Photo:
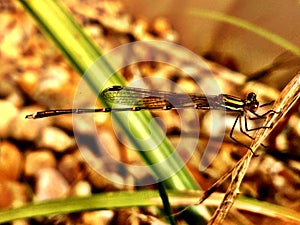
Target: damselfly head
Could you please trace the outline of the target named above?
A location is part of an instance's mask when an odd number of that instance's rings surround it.
[[[256,94],[252,92],[250,92],[247,96],[245,104],[247,110],[252,111],[250,112],[255,112],[259,106],[259,103],[256,98]]]

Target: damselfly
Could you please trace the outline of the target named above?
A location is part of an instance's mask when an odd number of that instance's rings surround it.
[[[237,116],[230,132],[230,138],[234,141],[251,150],[248,146],[240,142],[232,136],[238,121],[240,126],[240,131],[245,135],[252,139],[254,139],[247,132],[269,127],[262,126],[254,128],[248,128],[247,123],[247,119],[254,120],[264,118],[270,113],[275,113],[272,109],[261,115],[256,113],[257,109],[264,106],[271,105],[273,102],[268,103],[260,106],[256,98],[256,94],[252,92],[247,95],[246,99],[239,98],[228,94],[213,95],[193,94],[185,94],[154,90],[150,90],[139,88],[128,87],[124,88],[120,86],[113,86],[104,90],[101,94],[102,98],[107,102],[112,102],[110,103],[125,105],[125,107],[89,109],[83,108],[50,110],[38,112],[26,116],[26,118],[30,118],[34,119],[67,114],[81,114],[85,113],[108,112],[133,111],[148,110],[160,110],[183,109],[190,108],[206,110],[223,110],[227,112],[232,112],[237,114]],[[247,112],[249,112],[255,116],[251,118],[246,116]],[[242,118],[244,118],[245,131],[242,127]]]

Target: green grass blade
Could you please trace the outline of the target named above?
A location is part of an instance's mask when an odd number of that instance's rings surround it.
[[[162,200],[165,212],[168,218],[171,225],[176,225],[176,222],[172,212],[172,208],[170,204],[168,196],[166,192],[166,190],[163,184],[163,182],[158,182],[157,186],[158,186],[159,193]]]
[[[93,210],[121,208],[151,206],[161,206],[162,202],[157,191],[149,190],[145,190],[141,191],[128,191],[104,193],[86,197],[73,197],[66,199],[60,199],[29,204],[18,208],[4,210],[0,211],[0,223],[3,223],[19,219],[23,219],[41,216],[45,216],[55,214],[63,214]],[[290,209],[269,203],[256,200],[244,197],[238,197],[235,203],[235,207],[240,210],[243,210],[287,221],[292,221],[295,223],[300,223],[300,213]],[[168,191],[167,193],[169,197],[170,204],[177,207],[182,206],[192,205],[199,200],[202,193],[190,191]],[[211,206],[218,206],[224,197],[224,194],[215,193],[210,198],[205,201],[205,204]]]
[[[66,57],[79,74],[83,75],[92,64],[101,56],[101,52],[91,39],[86,36],[79,25],[75,21],[66,9],[59,2],[50,0],[32,0],[28,1],[20,0],[22,4],[30,13],[43,30],[57,46]],[[115,113],[114,118],[116,122],[123,130],[136,149],[140,150],[141,155],[146,162],[150,165],[160,162],[168,157],[172,154],[173,149],[167,138],[161,138],[162,133],[158,125],[154,125],[154,130],[158,132],[155,134],[154,139],[163,140],[162,142],[157,144],[157,149],[150,151],[146,151],[148,146],[142,145],[135,141],[134,134],[141,134],[141,130],[145,132],[145,137],[150,133],[149,124],[152,118],[149,112],[138,112],[133,115],[132,121],[134,121],[134,131],[128,130],[124,124],[128,123],[128,118]],[[104,82],[109,80],[110,84],[119,85],[124,85],[124,81],[119,75],[114,72],[110,66],[105,60],[101,60],[96,69],[90,73],[85,75],[85,79],[97,96],[99,95],[99,90],[95,87],[99,86],[99,82]],[[168,188],[187,189],[197,189],[198,186],[187,170],[184,168],[165,182]],[[178,165],[180,161],[179,157],[172,157],[165,169],[156,169],[154,173],[156,177],[160,177],[164,176],[166,171],[177,169]]]

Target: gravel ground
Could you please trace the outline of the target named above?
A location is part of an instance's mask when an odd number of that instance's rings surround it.
[[[85,196],[101,192],[133,189],[133,187],[116,184],[103,177],[88,165],[77,145],[73,132],[72,116],[67,115],[36,120],[25,119],[26,115],[38,111],[57,108],[71,108],[80,78],[54,46],[41,32],[30,17],[21,6],[10,3],[1,3],[0,26],[0,58],[1,62],[0,75],[0,135],[1,139],[0,150],[0,189],[3,197],[0,198],[0,208],[17,207],[32,201],[40,201],[71,196]],[[253,159],[241,191],[245,194],[299,211],[300,186],[300,178],[299,174],[300,136],[299,104],[274,132],[266,143],[272,151],[261,152],[261,156]],[[82,1],[76,2],[69,0],[66,3],[78,21],[83,25],[85,30],[105,52],[120,45],[135,40],[165,40],[178,43],[180,38],[167,19],[160,18],[150,21],[130,16],[118,1],[90,1],[89,5]],[[210,166],[202,173],[198,172],[199,159],[203,153],[201,149],[206,145],[211,125],[208,112],[199,112],[200,121],[203,126],[195,154],[187,164],[201,186],[207,188],[233,166],[247,150],[242,150],[226,136],[218,156]],[[146,212],[141,209],[127,209],[115,211],[105,210],[84,213],[74,216],[57,216],[21,221],[20,224],[54,224],[142,224],[150,221],[146,214],[156,215],[149,208]],[[246,76],[230,70],[211,62],[207,62],[214,73],[224,92],[242,97],[254,87],[259,89],[259,98],[263,103],[277,98],[279,90],[273,89],[271,84],[262,84],[258,82],[246,82]],[[195,90],[190,78],[184,75],[182,71],[167,65],[146,63],[126,67],[121,72],[128,82],[143,76],[160,76],[174,81],[185,89]],[[112,127],[109,114],[95,116],[99,138],[110,147],[109,152],[115,159],[131,163],[141,163],[138,155],[126,150],[124,146],[120,144]],[[178,133],[181,129],[177,114],[173,112],[155,112],[164,123],[171,141],[175,144],[179,142]],[[129,182],[134,186],[135,178],[131,176],[122,176],[110,170],[109,166],[103,160],[97,165],[116,180]],[[88,132],[84,123],[77,123],[82,132]],[[148,87],[154,89],[159,85],[152,82]],[[232,127],[233,117],[228,120],[228,128]],[[139,174],[139,179],[146,179],[144,174]],[[244,142],[243,135],[237,134],[240,140]],[[189,112],[185,112],[183,116],[189,119]],[[225,191],[226,183],[219,191]],[[193,130],[193,124],[188,128]],[[254,222],[258,218],[253,217]]]

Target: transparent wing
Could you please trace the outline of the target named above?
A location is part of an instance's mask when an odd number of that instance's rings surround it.
[[[119,86],[114,86],[104,90],[101,94],[105,101],[116,104],[121,104],[121,105],[141,107],[147,109],[157,109],[165,107],[178,108],[183,108],[194,107],[196,103],[204,106],[208,106],[208,98],[213,96],[207,96],[199,94],[189,94],[169,92],[156,90],[151,90],[139,88],[127,87],[123,88]]]

